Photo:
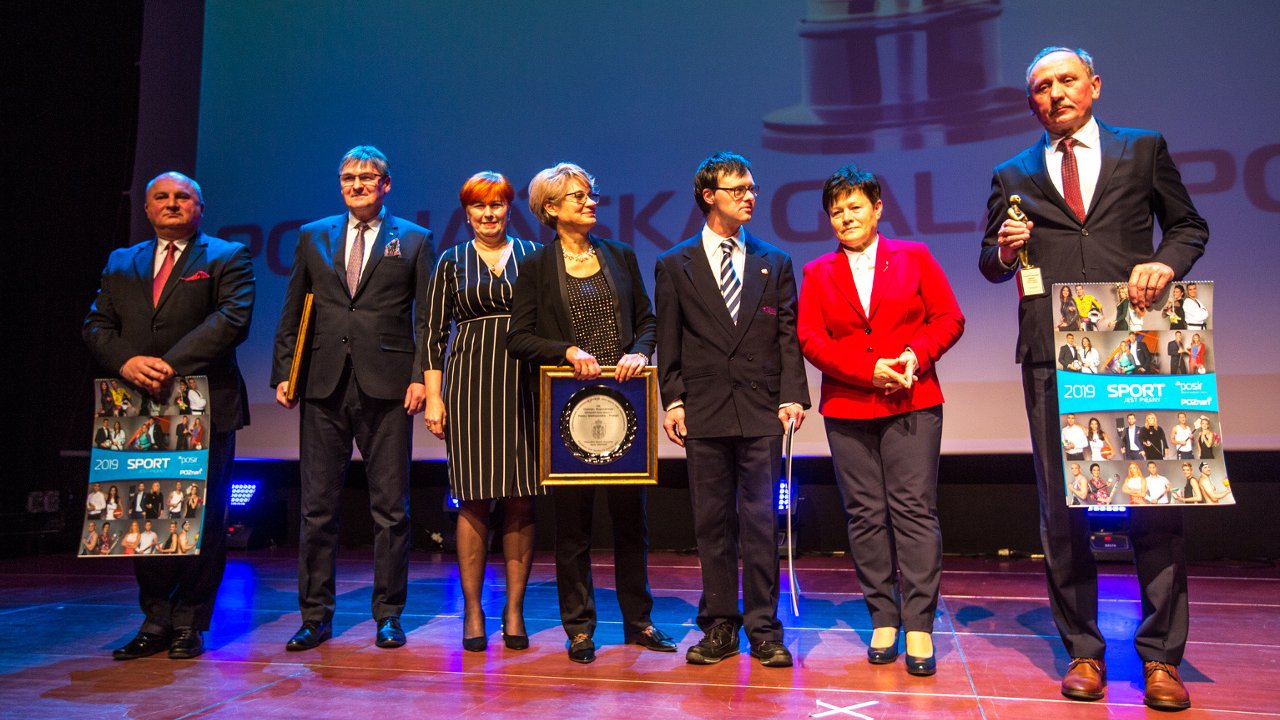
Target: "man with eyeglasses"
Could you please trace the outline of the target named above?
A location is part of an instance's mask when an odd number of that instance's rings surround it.
[[[745,625],[752,655],[767,667],[790,667],[793,659],[783,643],[783,627],[778,617],[779,569],[775,538],[776,483],[781,474],[780,459],[783,431],[792,420],[798,428],[810,403],[805,371],[796,333],[796,283],[791,260],[784,252],[744,231],[760,193],[746,157],[723,151],[701,162],[694,181],[694,198],[707,218],[702,232],[659,256],[655,270],[658,325],[658,363],[667,437],[686,449],[690,491],[703,583],[697,621],[705,636],[685,654],[689,664],[712,664],[739,653],[739,629]],[[738,605],[739,545],[741,546],[743,610]]]
[[[303,624],[285,646],[291,651],[310,650],[331,637],[335,600],[335,574],[342,487],[355,443],[364,458],[373,520],[375,561],[372,612],[377,624],[376,645],[384,648],[399,647],[406,641],[399,619],[406,602],[410,542],[409,473],[413,416],[425,405],[424,358],[420,342],[426,323],[425,305],[434,256],[430,231],[387,212],[383,202],[392,185],[387,158],[373,146],[357,146],[342,156],[338,181],[348,211],[301,227],[276,336],[272,378],[277,403],[289,409],[300,403],[300,465],[302,496],[298,594]],[[288,399],[288,379],[306,293],[314,293],[311,343],[300,375],[297,399]]]

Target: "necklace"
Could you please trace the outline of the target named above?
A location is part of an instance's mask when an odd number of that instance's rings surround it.
[[[496,261],[491,264],[482,251],[482,250],[492,252],[494,248],[489,248],[477,240],[473,240],[473,245],[481,259],[485,264],[492,275],[496,277],[501,276],[504,270],[513,247],[513,242],[507,240],[502,248]]]
[[[591,259],[595,254],[594,246],[588,246],[585,251],[578,253],[571,252],[562,245],[562,253],[565,259],[576,262],[585,262]]]

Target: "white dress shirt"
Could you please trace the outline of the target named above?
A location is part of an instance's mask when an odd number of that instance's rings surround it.
[[[1095,118],[1091,117],[1083,127],[1071,136],[1074,140],[1073,149],[1077,164],[1081,196],[1086,212],[1091,206],[1101,168],[1100,130]],[[1064,198],[1062,175],[1062,165],[1063,153],[1060,147],[1061,140],[1066,136],[1048,136],[1044,151],[1047,170],[1054,186]]]
[[[870,300],[873,288],[878,245],[878,237],[861,251],[855,251],[847,247],[843,248],[851,270],[860,302],[865,312],[870,312]]]
[[[385,215],[385,209],[375,217],[367,221],[360,220],[349,213],[348,220],[342,267],[346,268],[350,258],[351,250],[358,235],[358,224],[364,222],[368,225],[368,229],[365,233],[365,242],[363,258],[361,265],[362,271],[367,264]]]
[[[187,237],[179,240],[168,241],[163,239],[157,238],[157,242],[155,255],[153,259],[153,278],[158,275],[163,264],[164,258],[168,250],[169,244],[173,244],[176,249],[174,257],[175,267],[190,242],[191,237]]]
[[[742,283],[745,266],[745,243],[743,227],[739,227],[738,231],[734,237],[730,238],[723,237],[711,230],[708,226],[704,225],[702,232],[702,244],[712,271],[718,283],[720,279],[720,271],[723,251],[721,246],[724,240],[731,240],[734,246],[731,256],[731,263],[738,280]]]

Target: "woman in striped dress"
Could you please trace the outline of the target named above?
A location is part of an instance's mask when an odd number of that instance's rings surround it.
[[[527,373],[507,354],[506,341],[518,261],[541,246],[506,234],[509,208],[515,191],[501,174],[482,171],[469,179],[461,189],[460,200],[475,237],[440,254],[429,290],[425,383],[428,397],[424,417],[428,431],[445,440],[451,490],[460,505],[457,533],[457,553],[464,600],[463,647],[470,651],[483,651],[487,645],[483,610],[481,604],[491,512],[496,500],[503,503],[502,547],[505,559],[507,599],[503,615],[503,641],[510,650],[529,647],[523,616],[524,593],[531,566],[534,531],[533,496],[542,494],[535,466],[536,408]],[[456,328],[449,346],[450,326]]]

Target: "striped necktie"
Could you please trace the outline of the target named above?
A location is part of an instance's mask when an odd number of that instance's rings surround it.
[[[720,290],[725,300],[726,306],[735,324],[738,322],[741,291],[741,284],[734,270],[732,262],[732,255],[735,245],[734,239],[724,239],[720,246],[722,252],[720,267]]]

